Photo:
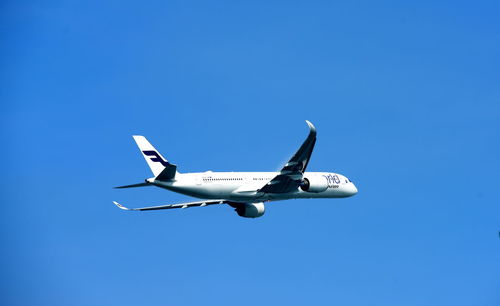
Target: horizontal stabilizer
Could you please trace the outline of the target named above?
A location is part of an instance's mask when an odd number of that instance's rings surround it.
[[[128,185],[113,187],[116,189],[131,188],[140,187],[151,186],[151,184],[147,182],[142,182],[144,183],[140,183]]]

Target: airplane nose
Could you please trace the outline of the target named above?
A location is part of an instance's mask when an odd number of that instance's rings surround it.
[[[358,193],[358,190],[356,186],[352,183],[351,182],[352,186],[352,190],[353,188],[352,193],[352,195],[354,195]]]
[[[356,186],[351,182],[348,186],[346,191],[348,197],[351,196],[356,195],[358,192],[358,190]]]

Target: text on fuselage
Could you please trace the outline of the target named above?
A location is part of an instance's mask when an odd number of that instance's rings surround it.
[[[327,182],[328,188],[339,188],[340,180],[340,178],[336,175],[329,174],[327,175],[322,175],[326,178]]]

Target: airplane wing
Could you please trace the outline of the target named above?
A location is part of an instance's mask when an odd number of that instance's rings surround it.
[[[222,204],[229,204],[229,202],[225,200],[204,200],[206,201],[201,201],[182,203],[156,206],[137,208],[128,208],[123,206],[119,203],[115,201],[113,201],[114,204],[121,209],[125,210],[136,211],[158,210],[165,209],[186,208],[190,207],[194,207],[198,206],[201,207],[209,205]]]
[[[316,140],[316,130],[312,123],[306,120],[310,130],[309,135],[299,149],[281,170],[279,174],[275,177],[267,184],[258,191],[269,193],[286,193],[297,189],[302,180],[303,174],[309,162]]]

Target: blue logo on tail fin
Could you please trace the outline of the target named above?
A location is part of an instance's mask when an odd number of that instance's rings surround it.
[[[145,155],[150,156],[151,161],[155,162],[159,162],[160,163],[164,166],[166,167],[170,164],[162,158],[161,158],[159,154],[155,151],[151,150],[152,151],[142,151]]]

